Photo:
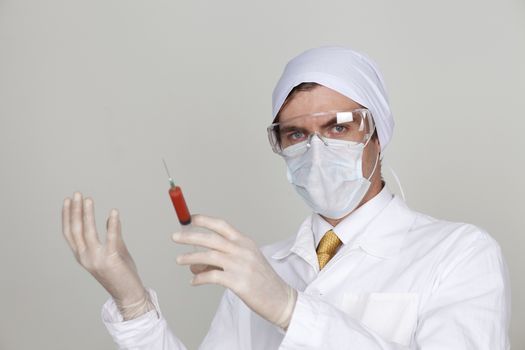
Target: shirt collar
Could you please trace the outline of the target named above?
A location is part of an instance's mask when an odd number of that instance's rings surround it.
[[[280,249],[271,256],[275,259],[282,259],[294,252],[309,262],[315,260],[315,248],[322,237],[329,229],[333,229],[346,247],[353,247],[358,246],[371,255],[386,259],[394,256],[400,251],[405,233],[410,229],[415,218],[415,213],[410,210],[402,200],[395,196],[384,186],[381,192],[356,210],[337,225],[333,227],[320,216],[314,213],[303,221],[294,240],[290,240]]]
[[[315,252],[313,231],[312,230],[312,220],[313,214],[304,220],[299,229],[295,239],[291,239],[286,242],[283,247],[276,251],[272,256],[272,258],[277,259],[281,259],[286,257],[295,252],[298,255],[302,256],[306,253],[313,248]]]

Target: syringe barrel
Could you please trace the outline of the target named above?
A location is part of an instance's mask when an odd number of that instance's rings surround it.
[[[188,208],[181,189],[178,185],[170,188],[169,193],[170,197],[180,223],[183,226],[191,224],[191,215]]]

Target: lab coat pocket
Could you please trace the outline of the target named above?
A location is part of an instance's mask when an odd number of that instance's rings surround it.
[[[343,296],[342,305],[342,309],[351,316],[359,321],[385,339],[405,346],[409,345],[417,323],[417,314],[419,299],[419,295],[415,293],[377,293],[359,294],[347,293]]]

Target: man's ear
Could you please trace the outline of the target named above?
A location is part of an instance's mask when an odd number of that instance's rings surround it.
[[[377,147],[379,151],[379,155],[381,155],[381,147],[378,135],[376,134],[378,133],[375,133],[372,139],[372,141],[376,144],[376,148]]]

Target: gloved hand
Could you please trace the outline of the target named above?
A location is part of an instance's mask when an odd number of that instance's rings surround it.
[[[69,197],[64,200],[62,212],[62,225],[63,233],[77,260],[109,293],[113,298],[120,312],[125,320],[133,319],[155,308],[149,299],[149,295],[143,285],[139,276],[134,262],[126,247],[121,234],[121,226],[117,209],[112,209],[107,222],[107,235],[105,244],[100,243],[95,223],[93,199],[87,198],[83,201],[81,193],[75,192],[72,201]]]
[[[273,269],[258,248],[254,241],[240,233],[230,225],[222,220],[201,215],[192,215],[192,225],[205,228],[213,232],[205,233],[187,230],[173,234],[172,239],[178,243],[201,246],[210,249],[206,251],[200,251],[184,254],[177,257],[177,263],[181,265],[209,265],[206,269],[191,269],[195,273],[191,285],[218,284],[230,289],[254,311],[267,320],[285,329],[288,327],[293,311],[297,297],[297,292],[282,280]]]

